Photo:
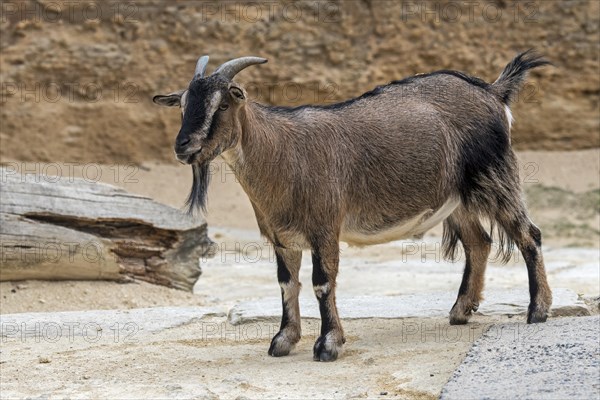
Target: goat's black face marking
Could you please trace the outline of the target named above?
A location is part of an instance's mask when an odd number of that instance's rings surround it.
[[[175,143],[175,151],[180,160],[190,163],[194,161],[194,157],[189,157],[206,146],[206,141],[211,140],[211,134],[214,130],[214,126],[222,99],[225,97],[228,83],[218,76],[211,76],[207,78],[194,79],[190,84],[186,96],[183,112],[182,124]]]
[[[192,164],[193,170],[193,184],[186,203],[190,214],[199,208],[206,212],[206,199],[210,176],[209,165],[210,160],[216,156],[215,149],[219,147],[215,143],[214,133],[218,110],[222,98],[226,92],[228,83],[218,76],[212,76],[207,78],[194,79],[185,93],[183,108],[182,125],[175,141],[175,152],[179,160],[188,164]]]

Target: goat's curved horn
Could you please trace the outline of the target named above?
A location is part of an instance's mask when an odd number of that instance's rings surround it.
[[[262,64],[267,62],[268,60],[264,58],[258,57],[242,57],[235,59],[231,60],[221,65],[213,74],[220,74],[230,80],[238,73],[242,70],[249,66],[257,64]]]
[[[201,57],[200,57],[197,62],[194,75],[194,78],[200,78],[204,76],[209,59],[209,56],[205,55]]]

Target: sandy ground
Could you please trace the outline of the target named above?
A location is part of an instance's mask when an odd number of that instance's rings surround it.
[[[453,329],[451,337],[444,335],[445,319],[413,319],[409,322],[424,332],[410,333],[402,320],[383,320],[349,321],[345,324],[348,346],[343,358],[334,363],[314,363],[311,353],[317,327],[314,321],[303,321],[304,338],[290,356],[276,359],[266,355],[265,343],[275,324],[260,327],[264,337],[256,336],[257,328],[253,326],[246,337],[240,328],[222,324],[222,320],[210,318],[153,335],[114,339],[114,332],[106,332],[105,339],[92,343],[81,338],[38,344],[33,337],[15,343],[9,342],[10,350],[2,354],[3,392],[11,397],[42,396],[52,393],[55,398],[70,397],[77,392],[79,398],[220,398],[228,399],[279,398],[384,398],[433,399],[458,365],[474,340],[480,336],[485,326],[477,323]],[[199,333],[215,323],[220,331],[206,335]],[[485,322],[508,321],[500,319]]]
[[[470,346],[470,341],[454,343],[411,340],[404,342],[398,336],[402,321],[358,320],[345,323],[349,338],[347,355],[335,364],[318,365],[311,361],[310,351],[316,335],[306,334],[293,356],[281,359],[271,359],[266,354],[269,338],[230,341],[198,338],[198,326],[191,324],[136,343],[82,344],[16,342],[2,352],[2,386],[16,396],[73,396],[78,393],[85,397],[179,397],[194,389],[199,397],[238,398],[359,397],[435,398]],[[569,288],[589,298],[600,296],[600,284],[597,280],[600,230],[598,194],[600,171],[600,149],[574,152],[524,152],[519,154],[523,184],[534,220],[543,228],[547,263],[553,263],[549,277],[551,286]],[[219,255],[203,264],[203,273],[193,295],[144,283],[120,284],[109,282],[0,282],[0,313],[132,308],[160,306],[217,305],[225,309],[240,300],[274,296],[278,293],[273,260],[261,253],[259,262],[223,262]],[[457,291],[463,265],[440,262],[431,267],[402,266],[403,245],[393,243],[360,249],[342,247],[340,291],[347,294],[399,294],[440,291]],[[189,168],[178,164],[147,163],[139,167],[80,165],[71,170],[59,163],[55,169],[63,176],[81,176],[117,185],[176,207],[183,205],[191,180]],[[224,246],[260,241],[250,204],[226,165],[217,159],[209,193],[209,233],[216,242]],[[521,261],[517,260],[505,266],[490,264],[486,280],[486,287],[526,289],[526,272]],[[501,322],[502,318],[482,317],[460,329],[478,331],[482,324]],[[305,287],[302,295],[310,295],[310,266],[305,255],[301,277]],[[48,165],[14,163],[17,168],[50,172]],[[435,243],[442,230],[437,226],[426,237],[427,243]],[[446,320],[422,319],[422,323],[446,326]],[[316,332],[311,321],[304,321],[306,332]],[[180,382],[198,381],[194,388],[182,387]],[[551,254],[557,248],[562,251],[559,258]],[[378,273],[377,265],[386,266],[381,270],[392,275]],[[253,257],[239,250],[243,260]],[[130,391],[114,391],[119,388],[131,387]],[[45,354],[50,354],[51,362],[45,363]]]

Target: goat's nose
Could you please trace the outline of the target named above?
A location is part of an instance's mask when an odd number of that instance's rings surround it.
[[[176,145],[179,149],[180,148],[184,147],[190,143],[190,138],[188,137],[181,137],[183,138],[178,138],[176,141]]]

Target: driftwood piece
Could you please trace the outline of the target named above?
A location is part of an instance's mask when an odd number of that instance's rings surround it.
[[[191,291],[201,272],[198,258],[209,256],[212,241],[207,237],[207,227],[204,219],[191,217],[173,208],[109,185],[71,178],[65,179],[35,175],[9,174],[6,169],[0,167],[0,281],[34,279],[58,280],[69,279],[77,280],[98,279],[124,281],[136,279],[170,287]]]

